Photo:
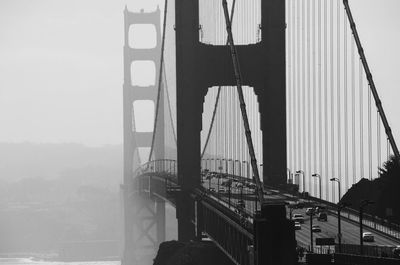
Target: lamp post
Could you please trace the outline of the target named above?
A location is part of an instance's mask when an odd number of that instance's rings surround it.
[[[310,250],[312,254],[313,252],[313,232],[312,228],[313,224],[313,217],[315,208],[312,208],[310,215],[310,241],[311,239],[310,244]]]
[[[241,161],[246,164],[247,164],[246,173],[247,171],[247,176],[245,177],[250,178],[250,170],[249,163],[248,162],[244,160],[245,161]]]
[[[368,200],[364,200],[362,201],[361,201],[359,209],[359,220],[360,238],[360,255],[363,255],[363,220],[363,215],[364,207],[369,206],[367,205],[372,204],[375,202]]]
[[[298,170],[297,169],[296,174],[302,174],[303,184],[302,182],[303,189],[302,191],[304,194],[305,190],[305,175],[303,170]]]
[[[288,167],[287,169],[288,175],[287,180],[287,182],[288,184],[290,179],[291,181],[292,174],[290,169]],[[293,182],[292,180],[290,184],[293,184]]]
[[[238,161],[239,165],[238,170],[239,170],[238,174],[240,174],[237,176],[241,176],[241,165],[240,160],[236,160],[234,161],[235,163],[234,164],[236,168],[236,164]]]
[[[330,181],[335,182],[339,183],[338,184],[338,193],[339,197],[338,202],[340,202],[341,196],[341,183],[339,179],[337,178],[331,178]]]
[[[344,202],[342,203],[338,203],[338,209],[337,207],[338,215],[338,243],[339,253],[341,253],[342,249],[342,245],[341,238],[342,240],[341,227],[341,210],[351,205],[352,204]]]
[[[319,180],[319,198],[322,199],[322,189],[321,180],[321,176],[319,174],[315,173],[311,175],[313,176],[311,177],[317,177]]]

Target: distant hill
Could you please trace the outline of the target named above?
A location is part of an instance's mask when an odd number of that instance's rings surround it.
[[[80,242],[105,240],[118,241],[121,221],[120,200],[120,184],[122,180],[122,145],[93,148],[77,144],[34,144],[28,143],[12,144],[0,143],[0,253],[25,252],[53,253],[58,251],[63,243],[72,241]]]
[[[122,145],[114,145],[99,147],[89,147],[78,144],[44,144],[22,143],[0,143],[0,180],[11,181],[15,181],[29,177],[39,177],[49,179],[53,179],[67,175],[73,175],[77,177],[84,176],[99,176],[112,174],[114,179],[120,182],[122,178],[122,168],[123,162]]]

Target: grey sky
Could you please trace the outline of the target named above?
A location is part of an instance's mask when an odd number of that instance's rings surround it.
[[[123,72],[122,50],[123,44],[123,9],[126,2],[130,10],[139,10],[142,6],[145,10],[154,9],[158,3],[163,4],[164,0],[129,0],[0,0],[0,142],[18,142],[22,141],[41,142],[75,142],[90,145],[116,144],[122,142],[122,94]],[[399,102],[400,64],[400,33],[400,0],[351,0],[351,4],[363,44],[385,109],[397,140],[400,141],[400,106]]]

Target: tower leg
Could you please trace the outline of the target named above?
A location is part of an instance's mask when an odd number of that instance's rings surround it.
[[[286,210],[284,204],[264,204],[262,206],[261,213],[255,218],[254,223],[255,249],[255,256],[256,260],[255,265],[273,264],[274,265],[292,265],[297,264],[296,245],[294,226],[291,220],[286,219]]]

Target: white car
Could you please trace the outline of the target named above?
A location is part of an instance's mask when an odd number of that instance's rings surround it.
[[[363,241],[368,242],[374,242],[374,235],[370,232],[363,232],[363,233],[362,237]]]
[[[321,232],[321,229],[319,225],[313,225],[312,228],[312,232]]]
[[[303,223],[304,223],[304,218],[302,214],[294,214],[292,220],[296,222]]]
[[[314,213],[314,209],[312,208],[307,208],[305,213],[307,214],[305,215],[312,215]]]
[[[299,222],[295,222],[294,226],[295,230],[301,230],[301,224]]]

